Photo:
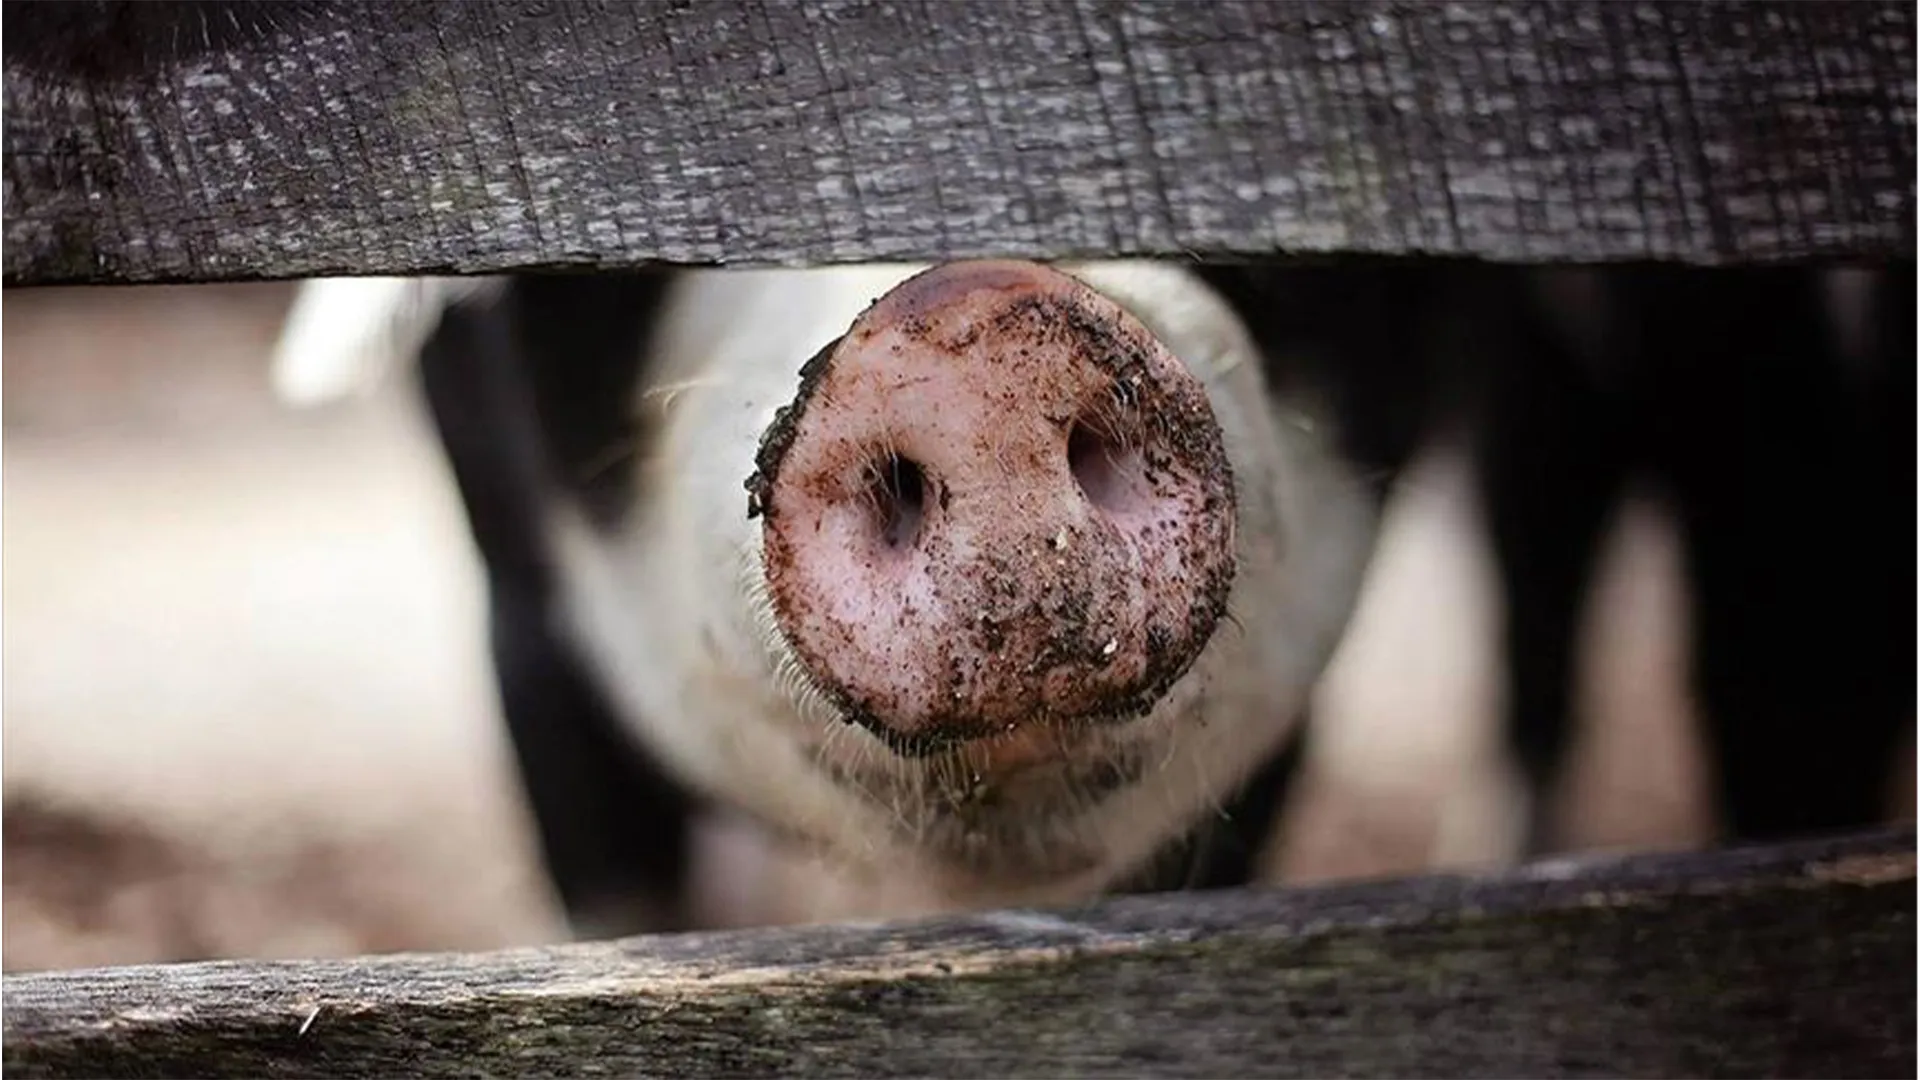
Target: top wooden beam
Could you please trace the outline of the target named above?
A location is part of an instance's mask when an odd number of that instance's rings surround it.
[[[996,255],[1233,257],[1280,253],[1432,254],[1537,261],[1653,259],[1716,263],[1911,255],[1915,245],[1913,6],[1894,2],[1398,4],[1017,2],[1006,0],[797,4],[707,0],[697,4],[538,2],[10,3],[6,9],[4,279],[7,284],[213,280],[365,273],[485,272],[525,266],[622,267],[652,262],[782,264]]]

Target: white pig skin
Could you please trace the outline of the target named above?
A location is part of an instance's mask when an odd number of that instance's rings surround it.
[[[763,431],[797,390],[800,367],[889,289],[926,267],[878,265],[792,270],[697,270],[679,275],[648,351],[647,379],[630,407],[644,412],[651,441],[609,466],[637,470],[636,505],[612,531],[590,523],[585,509],[558,502],[545,526],[561,571],[564,625],[635,735],[691,788],[737,810],[726,852],[701,853],[732,891],[757,878],[763,896],[715,898],[741,922],[888,916],[967,908],[1076,901],[1110,886],[1208,814],[1289,738],[1354,606],[1376,527],[1376,498],[1331,449],[1334,432],[1316,402],[1272,400],[1255,346],[1232,310],[1196,277],[1173,265],[1113,262],[1059,266],[1128,309],[1203,381],[1223,434],[1238,493],[1237,568],[1226,618],[1194,665],[1146,717],[1094,735],[1070,762],[1010,781],[991,819],[964,826],[938,809],[952,788],[971,781],[964,748],[923,760],[897,757],[866,730],[843,722],[807,688],[772,618],[761,570],[761,522],[748,516],[745,487]],[[1098,801],[1079,797],[1075,771],[1122,762],[1139,775]],[[488,303],[489,290],[425,284],[415,288],[408,311],[431,311],[435,295],[451,303]],[[303,386],[328,384],[308,352],[301,352]],[[795,872],[811,883],[805,896],[792,892]],[[377,362],[352,357],[356,372]]]

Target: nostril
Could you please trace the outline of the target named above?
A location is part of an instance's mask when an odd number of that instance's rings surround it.
[[[1081,490],[1093,505],[1109,513],[1124,511],[1132,501],[1138,454],[1136,449],[1085,422],[1076,422],[1069,436],[1067,449],[1069,468]]]
[[[918,537],[924,517],[926,480],[921,465],[897,454],[889,454],[871,465],[868,495],[875,508],[875,525],[886,548],[899,550],[912,546]]]

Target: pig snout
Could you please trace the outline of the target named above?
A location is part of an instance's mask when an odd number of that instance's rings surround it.
[[[1082,725],[1142,716],[1192,666],[1223,615],[1234,571],[1235,487],[1221,432],[1202,384],[1130,312],[1064,273],[1035,264],[993,261],[945,264],[898,284],[802,369],[798,394],[766,430],[749,487],[749,512],[762,515],[764,570],[774,620],[802,669],[841,712],[908,756],[1031,727],[1057,735]]]

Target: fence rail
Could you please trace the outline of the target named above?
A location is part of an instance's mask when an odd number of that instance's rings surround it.
[[[6,285],[484,271],[533,266],[624,267],[652,262],[782,264],[993,255],[1231,257],[1278,254],[1422,254],[1533,261],[1653,259],[1713,263],[1912,254],[1914,233],[1914,11],[1898,2],[1396,4],[1224,2],[1203,5],[1057,0],[794,4],[717,0],[688,5],[574,0],[89,4],[118,14],[90,27],[81,5],[9,2],[4,120]]]
[[[476,955],[404,955],[340,961],[194,964],[20,975],[4,979],[4,1066],[8,1076],[545,1075],[1120,1075],[1912,1076],[1915,1070],[1915,833],[1908,827],[1774,847],[1554,861],[1494,877],[1448,876],[1292,890],[1260,889],[1117,899],[1066,912],[999,912],[907,922],[668,936]]]

